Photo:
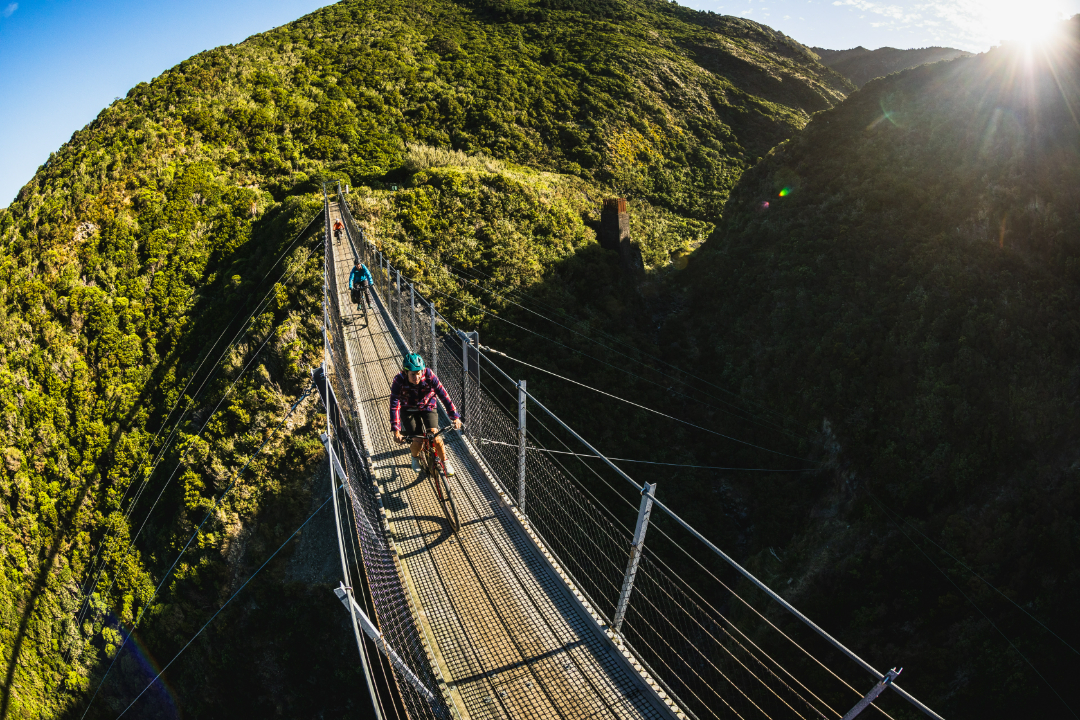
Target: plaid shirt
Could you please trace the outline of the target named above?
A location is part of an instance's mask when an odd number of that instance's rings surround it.
[[[414,385],[410,383],[405,372],[401,372],[394,378],[390,393],[390,410],[392,430],[401,430],[401,410],[433,412],[437,410],[436,395],[441,399],[451,420],[457,420],[460,416],[441,382],[430,368],[425,368],[418,383]]]

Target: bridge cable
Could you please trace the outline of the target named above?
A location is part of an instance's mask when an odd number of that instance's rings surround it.
[[[377,618],[373,600],[369,598],[370,588],[370,583],[360,565],[361,554],[357,546],[356,533],[357,522],[354,509],[352,505],[352,486],[346,486],[346,518],[351,527],[348,533],[353,551],[353,562],[356,568],[358,578],[363,578],[368,587],[368,592],[361,592],[361,596],[364,606],[369,618]],[[387,671],[389,660],[384,653],[375,651],[374,655],[379,658],[379,668],[385,684],[388,689],[392,687]],[[377,698],[384,717],[387,715],[379,686],[375,684]],[[400,719],[397,703],[391,702],[396,718]]]
[[[975,608],[991,626],[1027,664],[1057,697],[1074,718],[1079,717],[1056,689],[1013,642],[990,618],[936,562],[901,528],[890,516],[890,521],[909,542],[920,551],[930,564],[944,577],[949,581],[971,606]],[[888,516],[890,512],[867,487],[867,493]]]
[[[235,345],[237,340],[253,316],[265,307],[265,301],[273,291],[272,287],[245,320],[240,329],[225,348],[212,368],[210,374],[205,377],[194,395],[190,398],[186,407],[167,437],[164,445],[158,450],[149,473],[143,481],[132,499],[124,516],[124,520],[127,521],[145,489],[154,471],[157,467],[171,443],[174,436],[184,417],[206,384],[213,376],[223,360],[228,349]],[[94,591],[106,564],[112,555],[102,561],[101,567],[95,570],[100,553],[107,543],[108,539],[115,530],[115,525],[109,531],[99,544],[90,564],[88,579],[93,575],[94,581],[81,590],[84,597],[77,617],[80,622],[89,606],[89,599]],[[162,424],[148,446],[148,450],[154,444],[194,380],[210,355],[242,310],[235,314],[209,349],[177,398]],[[143,456],[138,467],[131,475],[132,480],[137,476],[149,454]],[[133,485],[130,480],[120,501],[121,505]],[[287,274],[291,277],[306,261],[306,260]],[[287,250],[286,254],[291,250],[303,233],[295,239]]]
[[[330,501],[332,497],[328,497],[323,502],[264,562],[254,573],[247,578],[225,603],[221,605],[205,623],[143,689],[135,699],[131,701],[117,717],[123,716],[142,696],[145,692],[157,682],[172,663],[176,661],[213,621],[252,580],[277,556],[288,544]],[[341,489],[340,485],[335,492]],[[120,650],[116,650],[118,655]]]
[[[586,494],[600,510],[608,515],[615,528],[629,535],[633,534],[631,529],[625,525],[621,519],[611,511],[607,504],[600,501],[589,488],[577,480],[577,476],[573,473],[556,457],[550,458],[566,476],[576,481],[578,488]],[[626,504],[635,514],[638,508],[624,497],[607,479],[600,475],[595,470],[578,457],[579,462],[588,470],[592,472],[612,491],[613,495]],[[564,440],[551,431],[539,416],[534,416],[534,420],[557,441],[569,449]],[[619,562],[612,561],[610,557],[604,557],[620,575],[625,571],[625,567]],[[495,403],[512,417],[509,412],[496,397],[488,395]],[[619,541],[605,533],[609,541],[616,546],[621,546]],[[536,432],[529,430],[535,441]],[[509,394],[513,395],[508,389],[500,388]],[[618,586],[612,586],[614,590],[618,593]]]
[[[127,641],[138,627],[147,609],[156,597],[178,563],[192,543],[200,533],[204,525],[235,485],[240,476],[261,453],[278,432],[285,424],[302,402],[310,395],[314,388],[312,383],[291,407],[277,427],[273,430],[239,470],[233,473],[232,479],[212,506],[166,572],[150,597],[140,610],[135,622],[128,634],[123,640],[81,717],[84,718],[104,683]]]
[[[705,428],[699,425],[653,409],[588,385],[510,356],[503,352],[487,346],[479,346],[482,350],[495,353],[517,363],[595,392],[661,416],[687,425],[699,430],[713,434],[735,442],[768,452],[795,459],[806,460],[803,458],[767,448]],[[815,470],[815,468],[799,469],[798,471],[804,471]]]
[[[221,407],[225,400],[273,336],[273,333],[268,333],[267,337],[245,365],[240,374],[234,379],[194,437],[200,438]],[[136,534],[132,537],[124,551],[125,553],[130,552],[164,493],[183,465],[187,454],[194,445],[189,445],[182,454],[173,472],[165,482],[147,513]],[[129,517],[134,505],[140,498],[143,491],[141,488],[139,493],[132,501],[132,505],[126,515],[125,520]],[[116,555],[111,555],[103,561],[98,573],[98,579],[104,570],[106,563]],[[116,580],[115,576],[106,592],[110,592]],[[155,470],[160,462],[160,458],[151,469],[151,473]],[[96,589],[97,581],[95,579],[94,588]],[[85,607],[89,607],[89,599]],[[148,483],[148,478],[144,483]]]
[[[673,538],[658,524],[654,524],[655,529],[675,547],[683,553],[705,573],[766,623],[818,665],[859,697],[865,694],[855,688],[779,628],[741,596],[729,587],[695,557],[680,543]],[[583,491],[626,532],[631,532],[605,504],[600,502],[558,459],[553,457],[555,461],[568,477],[575,481],[579,489]],[[605,485],[636,514],[639,508],[628,500],[602,475],[582,460],[578,461]],[[683,581],[687,588],[695,595],[700,602],[719,616],[725,617],[691,586]],[[797,683],[813,695],[812,692],[778,662],[762,650],[760,651]],[[544,429],[565,447],[569,448],[563,440],[552,432],[537,414],[532,417]],[[680,577],[665,561],[654,553],[649,554],[673,577]],[[891,720],[891,716],[876,705],[870,705]],[[739,630],[740,635],[756,647],[757,645]],[[501,408],[512,417],[511,413],[496,399]],[[502,389],[513,397],[509,390]]]
[[[553,307],[515,287],[476,268],[465,269],[459,265],[455,268],[448,263],[444,266],[452,272],[468,276],[472,272],[509,288],[508,292],[516,293],[521,300],[527,300],[543,307],[553,312],[567,314],[563,309]],[[596,329],[597,333],[622,346],[631,349],[647,358],[657,361],[679,372],[686,373],[687,371],[675,365],[648,353],[600,329]],[[699,382],[710,386],[722,392],[741,399],[759,408],[767,414],[777,415],[781,419],[786,419],[783,415],[760,404],[742,397],[727,389],[703,379],[697,378]],[[583,335],[565,325],[523,306],[511,299],[503,298],[508,301],[553,323],[582,336],[608,349],[618,352],[589,335]],[[633,358],[639,364],[649,367],[662,376],[684,384],[690,384],[684,380],[666,375],[661,371]],[[431,260],[425,256],[415,251],[410,251],[415,257],[419,257],[423,260]],[[474,281],[469,281],[490,293],[495,294],[491,289],[485,288]],[[777,425],[773,426],[794,437],[798,437]],[[731,406],[748,413],[753,419],[753,413],[737,406]]]
[[[609,460],[615,461],[694,469],[759,472],[804,472],[815,471],[820,468],[792,469],[748,468],[732,467],[704,466],[676,463],[670,463],[611,457],[607,456]],[[588,458],[597,458],[591,453],[577,453],[565,451],[551,450],[541,447],[528,447],[525,449],[541,452],[568,455],[575,455]],[[483,439],[482,443],[501,445],[511,447],[519,447],[515,444],[492,440]]]
[[[921,530],[898,513],[886,507],[887,511],[898,518],[904,524],[916,532],[976,578],[993,590],[1049,633],[1073,653],[1080,654],[1076,649],[1026,609],[1000,590],[955,556],[928,536]],[[880,500],[875,498],[878,503],[882,504]]]
[[[789,671],[781,664],[764,651],[755,643],[749,638],[730,620],[726,616],[715,609],[711,604],[706,601],[691,587],[683,581],[687,588],[691,590],[705,606],[710,607],[708,608],[719,617],[723,618],[725,622],[738,632],[742,637],[766,657],[796,683],[801,686],[804,690],[816,699],[827,708],[839,716],[839,714],[827,703],[819,698],[814,692],[810,690]],[[559,462],[557,458],[553,458],[562,470],[563,470],[567,477],[575,481],[575,483],[579,489],[586,493],[596,504],[600,508],[605,512],[615,521],[616,525],[621,527],[626,534],[631,534],[629,528],[622,523],[610,510],[605,503],[601,503],[598,498],[595,497],[590,490],[579,481],[576,476],[572,473]],[[595,469],[581,461],[585,467],[589,470],[609,488],[617,497],[625,502],[628,508],[637,513],[637,507],[635,506],[620,493],[611,484],[608,480],[598,473]],[[654,553],[650,553],[650,557],[652,557],[664,567],[672,577],[678,577],[680,576],[669,567]],[[541,426],[545,430],[554,437],[566,447],[566,443],[561,440],[557,435],[555,435],[539,417],[534,415],[534,418]],[[738,595],[733,591],[717,579],[718,578],[712,577],[719,583],[730,593],[753,610],[760,616],[760,614]],[[666,539],[689,556],[689,553],[684,549],[672,538],[658,526],[656,526]],[[805,653],[809,655],[806,651],[795,643],[785,634],[781,632],[781,634]],[[801,700],[812,708],[814,707],[807,701],[799,695],[796,691],[792,690],[793,694],[801,698]],[[730,707],[724,698],[720,697],[721,701],[726,705],[737,715],[738,715],[737,711]],[[755,657],[755,659],[760,664],[775,677],[771,670]],[[744,666],[748,673],[753,676],[760,682],[761,681],[754,673]],[[493,398],[505,412],[510,413],[497,399]],[[565,453],[568,454],[580,457],[586,457],[586,455],[578,453],[572,453]],[[849,685],[848,686],[851,690],[861,696],[862,694]],[[811,655],[810,657],[823,667],[825,667],[823,664]],[[559,452],[557,451],[551,451],[544,448],[536,448],[542,450],[545,452]],[[669,670],[675,673],[676,671],[664,662],[665,666],[667,666]],[[714,669],[727,679],[720,670],[713,665]],[[702,631],[712,637],[712,636],[706,629],[702,627]],[[668,648],[675,652],[677,652],[665,641],[664,641]],[[837,677],[830,669],[830,673],[839,680],[841,678]],[[700,702],[701,698],[697,697],[697,694],[691,691]],[[732,638],[736,643],[741,645],[736,638]],[[750,651],[745,651],[752,657],[754,657]],[[512,395],[509,390],[502,388],[506,392]],[[676,601],[668,595],[669,598],[672,602]],[[664,613],[659,613],[662,617],[666,617]],[[735,686],[735,684],[728,679],[728,682]],[[737,658],[733,658],[736,662],[740,662]],[[777,678],[781,682],[783,683],[783,679]],[[695,621],[699,628],[701,625]],[[762,684],[768,687],[768,685],[762,682]],[[815,707],[814,709],[821,714]],[[779,631],[775,626],[772,626],[776,629]],[[711,666],[713,664],[709,661]],[[788,686],[790,691],[792,689]],[[499,444],[505,444],[504,442]],[[696,671],[694,675],[697,675]],[[886,716],[889,717],[887,714],[886,712]],[[650,605],[652,604],[650,600]],[[725,649],[725,651],[730,652]],[[699,675],[699,679],[701,679]]]
[[[467,278],[463,278],[472,285],[539,317],[623,357],[651,370],[664,378],[683,385],[691,385],[688,381],[669,375],[642,361],[618,350],[598,340],[518,303],[495,292]],[[668,390],[684,398],[706,405],[744,421],[752,422],[760,427],[773,429],[782,433],[793,439],[800,441],[805,439],[774,422],[757,417],[739,406],[710,394],[703,393],[709,398],[735,409],[744,414],[741,415],[731,411],[716,407],[698,397],[674,390],[669,386]]]
[[[621,371],[643,381],[663,388],[669,390],[662,385],[647,379],[622,367],[607,362],[588,354],[559,342],[499,316],[482,307],[454,297],[433,288],[434,292],[455,301],[477,308],[482,312],[520,329],[535,335],[550,343],[554,343],[574,352],[578,353],[595,361]],[[737,439],[711,430],[707,430],[691,423],[670,416],[664,415],[710,433],[715,434],[730,440],[772,453],[799,460],[806,462],[805,458],[762,447],[749,442]],[[638,406],[658,414],[665,415],[658,411],[652,410],[643,406]],[[577,384],[582,384],[567,378],[561,378]],[[537,369],[550,374],[555,375],[549,371],[538,368]],[[514,360],[522,364],[527,365],[529,363]],[[616,396],[612,395],[611,397],[622,400]],[[588,386],[581,385],[590,389],[595,389]],[[605,394],[604,391],[596,390],[598,392]],[[515,360],[507,355],[508,359]],[[630,401],[623,400],[625,403]]]

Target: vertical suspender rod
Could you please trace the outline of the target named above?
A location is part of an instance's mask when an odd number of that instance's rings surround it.
[[[519,509],[524,515],[525,511],[526,440],[526,419],[527,415],[526,406],[526,381],[522,379],[518,381],[517,387],[518,391],[518,503]]]
[[[654,500],[655,484],[645,483],[642,496],[628,563],[625,573],[612,625],[613,630],[618,633],[621,628],[628,606],[643,548],[645,537]]]

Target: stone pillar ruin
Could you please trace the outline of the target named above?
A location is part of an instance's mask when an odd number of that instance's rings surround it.
[[[623,268],[632,272],[644,272],[644,266],[643,257],[639,246],[630,238],[627,202],[624,198],[610,198],[603,201],[598,237],[601,246],[605,249],[619,252]]]

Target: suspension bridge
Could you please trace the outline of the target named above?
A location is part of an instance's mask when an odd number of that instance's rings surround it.
[[[330,460],[343,582],[337,593],[351,617],[376,716],[473,720],[532,718],[853,718],[863,712],[894,718],[878,696],[887,690],[930,718],[941,717],[895,684],[897,670],[882,673],[841,644],[723,552],[656,498],[655,485],[637,483],[493,362],[475,334],[459,331],[393,266],[355,222],[339,186],[334,200],[325,195],[324,362],[314,375],[328,415],[324,440]],[[466,422],[463,432],[447,435],[447,457],[457,471],[451,483],[461,522],[454,533],[430,482],[410,469],[409,448],[395,443],[388,422],[390,385],[406,352],[419,352],[440,378]],[[349,299],[348,276],[355,262],[364,262],[373,274],[375,307],[366,313]],[[595,460],[574,472],[560,459],[585,457]],[[591,472],[603,493],[580,479]],[[345,229],[339,238],[330,230],[339,220]]]

